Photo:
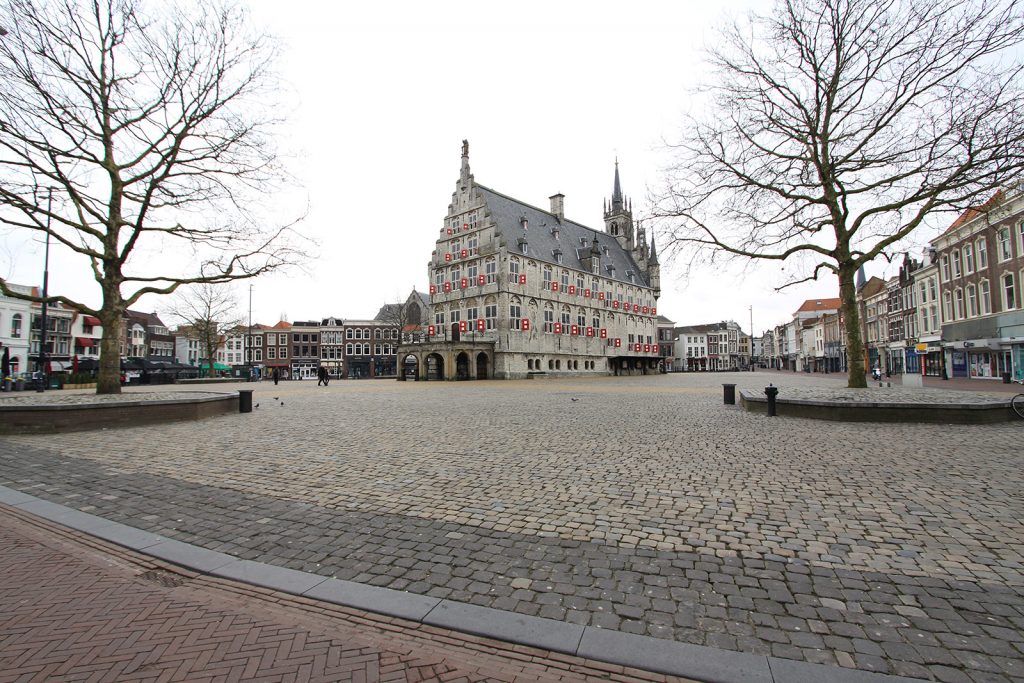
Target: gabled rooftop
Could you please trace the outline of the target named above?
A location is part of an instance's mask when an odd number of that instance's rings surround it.
[[[503,238],[512,252],[524,241],[528,244],[526,257],[555,266],[559,265],[588,272],[582,260],[588,256],[596,241],[599,246],[601,270],[597,275],[622,282],[646,287],[650,286],[646,271],[638,266],[630,254],[624,250],[615,238],[603,232],[564,218],[560,219],[554,214],[521,201],[484,186],[476,184],[496,225],[496,233]],[[556,251],[561,253],[561,264],[557,263]],[[630,281],[630,272],[634,279]]]

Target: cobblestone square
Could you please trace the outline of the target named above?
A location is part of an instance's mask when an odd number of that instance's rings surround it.
[[[722,381],[757,390],[774,381],[782,390],[844,384],[841,378],[774,373],[747,373],[460,383],[369,381],[263,383],[256,386],[254,413],[135,429],[0,438],[0,484],[124,523],[219,551],[319,574],[561,620],[723,648],[944,681],[1024,681],[1024,452],[1020,422],[984,426],[841,423],[759,416],[722,403]]]

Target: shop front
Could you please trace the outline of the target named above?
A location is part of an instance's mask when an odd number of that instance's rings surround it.
[[[967,352],[967,361],[969,377],[974,378],[992,378],[996,377],[996,364],[994,355],[987,350],[976,351],[972,350]]]

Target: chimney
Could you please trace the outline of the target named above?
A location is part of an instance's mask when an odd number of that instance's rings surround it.
[[[564,218],[564,195],[560,193],[550,196],[550,211],[558,220],[560,223]]]

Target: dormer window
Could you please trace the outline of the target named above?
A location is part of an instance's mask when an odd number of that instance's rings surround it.
[[[551,228],[551,234],[554,238],[556,240],[560,239],[559,238],[559,229],[557,225],[553,225]]]
[[[528,244],[526,238],[519,238],[518,243],[520,251],[524,255],[528,253]]]
[[[580,239],[581,246],[585,247],[588,246],[588,240],[586,236],[581,236]]]
[[[609,277],[615,277],[615,266],[610,264],[606,267],[609,274]]]
[[[561,249],[554,249],[552,254],[557,264],[562,264],[563,260],[563,255]]]
[[[609,250],[607,246],[604,246],[603,248],[603,252],[604,256],[609,256]]]
[[[520,219],[521,226],[524,231],[528,230],[528,220],[525,216],[521,216]]]

